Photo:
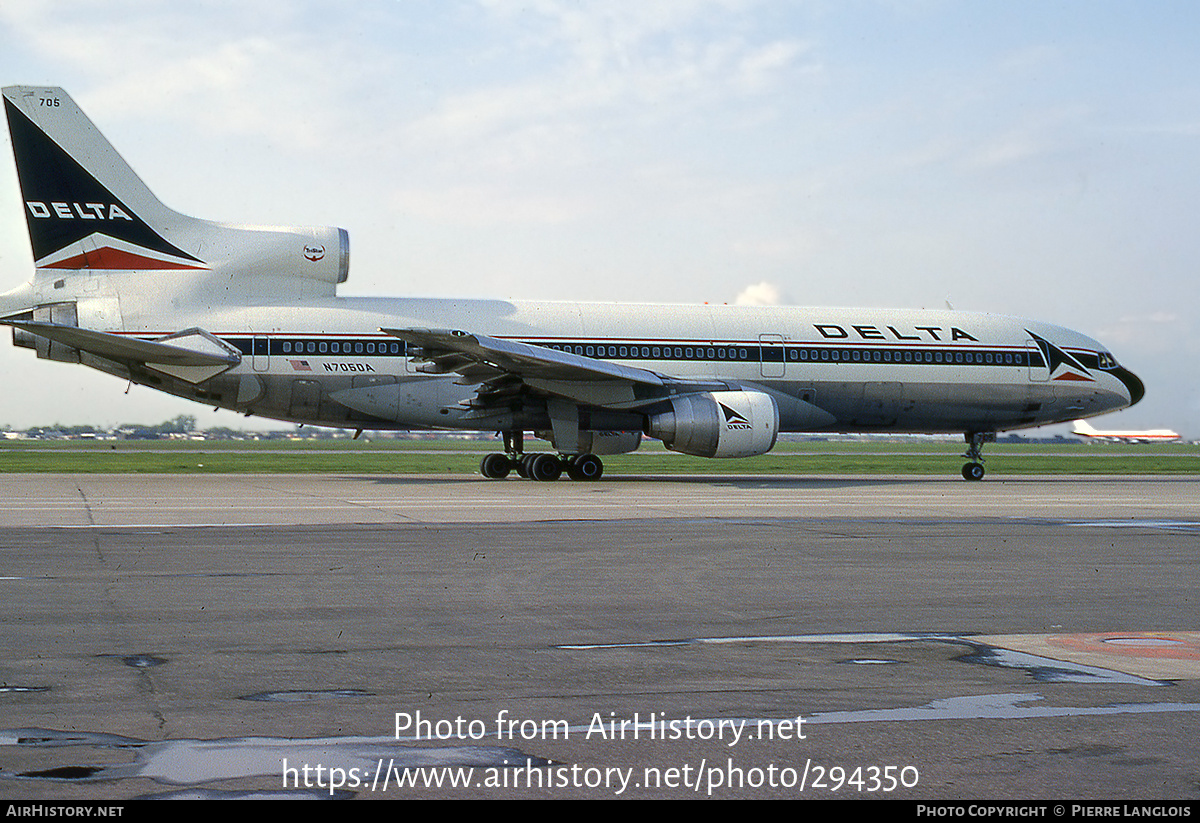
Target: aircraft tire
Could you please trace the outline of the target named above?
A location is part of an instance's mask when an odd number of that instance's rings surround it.
[[[592,454],[582,454],[576,456],[569,461],[566,468],[568,475],[572,480],[581,481],[593,481],[601,478],[603,471],[603,464],[599,457]]]
[[[531,477],[530,469],[532,459],[538,455],[535,454],[522,454],[514,460],[514,466],[517,473],[520,477],[527,479]]]
[[[975,462],[964,464],[962,471],[963,478],[969,481],[979,481],[984,477],[985,471],[983,465]]]
[[[542,453],[533,456],[529,464],[529,475],[532,479],[540,481],[553,481],[558,479],[562,472],[562,463],[556,455]]]
[[[483,457],[480,464],[480,472],[485,478],[492,479],[501,479],[506,477],[510,472],[512,468],[512,463],[506,455],[493,453]]]

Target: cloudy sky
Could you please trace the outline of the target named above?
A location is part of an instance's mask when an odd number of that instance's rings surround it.
[[[1100,338],[1148,384],[1146,401],[1100,424],[1126,428],[1167,426],[1200,438],[1200,232],[1194,227],[1200,212],[1200,5],[1193,2],[944,2],[940,0],[693,0],[517,1],[204,2],[6,0],[0,7],[0,83],[60,85],[67,90],[165,203],[187,214],[234,223],[344,225],[351,233],[352,268],[342,293],[657,302],[772,302],[819,306],[945,307],[1034,317]],[[243,418],[162,396],[77,367],[42,361],[2,340],[0,358],[9,389],[0,394],[0,424],[156,422],[181,413],[196,414],[201,426],[243,425]],[[32,266],[12,161],[0,158],[0,281],[7,289],[29,278]]]

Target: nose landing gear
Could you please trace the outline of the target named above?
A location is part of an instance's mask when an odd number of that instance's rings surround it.
[[[965,480],[972,481],[978,481],[984,477],[985,471],[983,464],[982,447],[985,442],[995,442],[995,432],[968,432],[964,434],[964,438],[968,445],[967,451],[963,455],[969,462],[962,467],[962,475]]]

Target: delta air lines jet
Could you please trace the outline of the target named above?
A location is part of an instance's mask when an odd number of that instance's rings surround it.
[[[360,430],[471,430],[503,433],[504,452],[485,456],[480,471],[490,479],[516,473],[539,480],[600,478],[603,455],[634,451],[646,435],[681,453],[714,458],[745,457],[769,452],[780,432],[872,432],[963,433],[967,446],[963,476],[974,481],[983,477],[981,447],[1000,431],[1080,419],[1131,406],[1143,397],[1143,385],[1098,342],[1077,332],[1033,320],[957,311],[557,303],[492,300],[338,297],[349,270],[348,234],[341,228],[243,227],[195,219],[170,210],[155,197],[62,89],[17,86],[2,90],[36,270],[30,281],[0,297],[0,322],[12,327],[14,344],[47,359],[80,363],[139,384],[218,407],[293,422]],[[526,431],[551,442],[552,453],[525,454]]]

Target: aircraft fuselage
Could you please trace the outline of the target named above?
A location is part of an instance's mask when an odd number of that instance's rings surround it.
[[[248,413],[308,424],[373,428],[547,429],[544,404],[531,397],[518,397],[502,411],[482,415],[470,405],[476,389],[456,375],[424,374],[405,343],[378,330],[386,327],[459,328],[628,365],[687,381],[768,390],[780,408],[780,431],[943,432],[997,431],[1072,420],[1129,405],[1136,391],[1122,369],[1099,368],[1106,349],[1080,333],[1030,320],[969,312],[702,305],[601,304],[404,298],[334,298],[289,305],[213,308],[197,313],[174,312],[171,327],[161,325],[162,307],[147,299],[110,305],[79,296],[79,325],[93,328],[106,317],[123,316],[121,334],[152,339],[189,326],[202,326],[243,353],[241,364],[199,386],[150,369],[135,369],[131,377],[172,393]],[[634,413],[598,407],[595,428],[641,428]],[[1031,333],[1071,354],[1074,363],[1052,364]]]

